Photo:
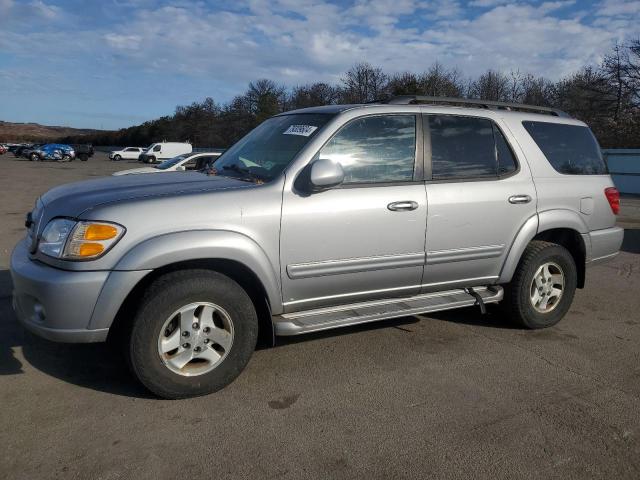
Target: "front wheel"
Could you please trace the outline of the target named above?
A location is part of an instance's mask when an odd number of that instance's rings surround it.
[[[116,155],[113,157],[113,161],[119,161],[121,160],[121,156],[120,155]]]
[[[244,290],[234,281],[219,273],[206,270],[186,270],[167,274],[159,278],[147,289],[131,326],[127,347],[127,355],[134,374],[149,390],[161,397],[171,399],[191,397],[215,392],[232,382],[246,366],[255,348],[258,334],[258,320],[252,301]]]
[[[40,158],[37,153],[32,153],[30,156],[30,160],[33,161],[39,161],[40,159]]]
[[[541,241],[532,241],[525,250],[511,282],[505,289],[505,297],[503,304],[511,318],[526,328],[535,329],[550,327],[558,323],[565,315],[571,306],[577,284],[577,271],[574,259],[569,251],[560,245]]]
[[[63,162],[70,162],[72,159],[73,158],[69,155],[63,155],[60,161]]]

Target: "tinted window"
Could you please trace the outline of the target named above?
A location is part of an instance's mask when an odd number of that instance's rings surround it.
[[[498,175],[505,175],[513,172],[517,170],[517,164],[514,156],[502,133],[494,123],[493,127],[496,146],[496,150],[498,162]]]
[[[414,115],[389,115],[366,117],[353,121],[340,130],[320,151],[319,157],[332,160],[341,164],[345,173],[345,183],[376,183],[406,181],[411,181],[413,177],[415,158],[416,130],[416,121]]]
[[[497,167],[496,150],[492,122],[486,119],[446,115],[432,115],[428,117],[431,136],[432,164],[432,175],[434,179],[493,177],[497,176]]]
[[[196,167],[196,160],[197,159],[194,158],[190,159],[182,165],[184,166],[186,170],[194,170]]]
[[[594,136],[587,127],[543,122],[537,122],[525,121],[523,125],[556,171],[565,174],[606,174],[607,170],[598,144]]]

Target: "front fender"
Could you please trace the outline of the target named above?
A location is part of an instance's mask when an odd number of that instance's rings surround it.
[[[269,259],[265,251],[253,240],[245,235],[236,232],[219,230],[192,230],[166,234],[141,242],[128,251],[116,265],[114,270],[124,271],[139,270],[153,270],[175,263],[192,260],[207,259],[221,259],[239,262],[251,270],[263,284],[268,297],[273,313],[278,314],[282,308],[281,291],[278,271]]]

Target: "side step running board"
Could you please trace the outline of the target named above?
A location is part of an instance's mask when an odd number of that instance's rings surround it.
[[[276,335],[283,336],[295,335],[341,327],[399,317],[408,316],[475,305],[499,302],[503,297],[503,288],[498,286],[472,288],[475,296],[462,289],[398,298],[374,301],[296,312],[273,317]],[[482,301],[478,302],[478,296]]]

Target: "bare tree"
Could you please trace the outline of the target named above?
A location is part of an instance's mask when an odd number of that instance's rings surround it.
[[[338,93],[334,87],[326,83],[314,83],[306,85],[294,87],[288,101],[288,106],[291,108],[304,108],[308,107],[332,104],[336,102],[338,98]]]
[[[428,71],[421,75],[419,82],[419,87],[422,93],[429,96],[452,97],[459,97],[463,95],[464,87],[460,74],[456,69],[448,69],[437,62],[430,67]]]
[[[342,87],[341,95],[343,103],[364,103],[376,100],[380,98],[384,95],[388,79],[387,75],[380,68],[374,67],[368,63],[364,62],[355,65],[345,73],[344,77],[341,79]]]
[[[488,70],[475,81],[471,83],[469,93],[471,97],[487,100],[498,101],[509,101],[509,81],[508,77],[501,73],[493,70]]]

